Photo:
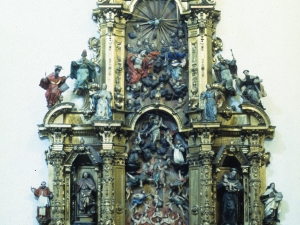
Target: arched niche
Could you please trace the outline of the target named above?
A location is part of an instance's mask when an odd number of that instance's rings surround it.
[[[99,193],[100,189],[98,188],[100,184],[101,175],[102,159],[99,155],[99,147],[95,147],[82,143],[78,145],[74,145],[73,150],[69,154],[64,163],[64,171],[63,175],[65,182],[65,186],[64,190],[66,202],[66,207],[65,216],[74,224],[80,224],[83,222],[89,222],[89,224],[96,224],[99,219],[100,213],[100,204],[99,197],[101,194]],[[85,192],[90,192],[89,188],[90,188],[95,188],[90,193],[89,201],[94,202],[96,204],[91,204],[87,207],[82,207],[84,206],[84,202],[82,197]],[[84,179],[88,179],[87,183],[88,188],[81,186]],[[87,191],[82,192],[83,188],[87,188]]]
[[[222,145],[212,163],[215,169],[215,174],[214,174],[216,185],[216,190],[215,188],[216,196],[216,210],[218,213],[216,214],[217,224],[221,224],[224,208],[226,207],[224,201],[226,201],[224,196],[226,191],[228,193],[227,187],[225,188],[221,188],[219,182],[224,180],[226,175],[228,177],[232,169],[236,169],[237,173],[236,176],[236,180],[242,185],[243,189],[237,193],[236,203],[234,203],[236,217],[236,221],[241,225],[245,219],[245,215],[248,208],[248,199],[247,195],[249,194],[247,190],[249,177],[247,173],[245,173],[245,168],[249,168],[249,160],[239,147],[232,145],[228,146]],[[235,185],[239,185],[236,182]]]

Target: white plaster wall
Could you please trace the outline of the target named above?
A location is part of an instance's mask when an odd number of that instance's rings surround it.
[[[92,9],[96,7],[96,0],[79,0],[75,1],[65,0],[53,0],[49,1],[31,0],[8,1],[0,0],[1,5],[0,10],[1,19],[0,24],[0,101],[1,105],[0,118],[0,162],[1,174],[0,197],[0,224],[7,225],[15,224],[34,225],[38,224],[35,219],[36,207],[36,202],[30,190],[30,186],[38,187],[42,180],[47,180],[47,166],[44,160],[44,152],[48,147],[49,143],[47,139],[43,140],[39,139],[36,125],[42,123],[43,117],[47,111],[44,95],[44,90],[38,86],[40,78],[53,71],[53,66],[60,63],[64,68],[60,75],[69,75],[69,61],[79,59],[83,49],[87,49],[87,41],[89,37],[97,36],[96,27],[91,18]],[[299,191],[300,181],[299,169],[300,160],[298,146],[300,146],[299,127],[300,122],[299,87],[300,79],[299,69],[300,33],[299,18],[300,2],[293,0],[217,0],[217,9],[222,11],[222,18],[217,30],[217,36],[224,41],[224,48],[223,55],[227,58],[231,58],[230,49],[233,49],[241,78],[243,69],[249,69],[251,74],[258,75],[264,79],[264,83],[268,96],[262,100],[273,125],[277,126],[275,138],[271,141],[267,141],[266,150],[271,152],[271,163],[267,169],[268,183],[275,182],[277,190],[282,191],[284,196],[282,203],[281,225],[298,224],[300,219],[299,209],[300,199]],[[72,87],[74,81],[68,79],[68,84]],[[65,99],[70,99],[70,89]]]

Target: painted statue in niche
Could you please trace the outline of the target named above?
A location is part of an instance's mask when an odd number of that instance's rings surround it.
[[[175,1],[146,1],[148,2],[139,2],[133,14],[132,20],[128,21],[126,33],[126,39],[127,61],[125,73],[127,89],[125,93],[126,99],[132,99],[139,100],[140,104],[140,108],[152,104],[163,104],[175,110],[183,115],[187,108],[188,77],[186,63],[188,59],[187,48],[187,26],[183,18],[180,17],[180,13],[176,5]],[[183,123],[188,122],[187,117],[183,116]],[[130,117],[128,114],[128,121]]]
[[[257,76],[251,75],[249,74],[249,70],[244,70],[243,72],[245,76],[246,77],[242,79],[238,78],[236,80],[236,86],[237,94],[241,96],[242,96],[244,104],[245,103],[251,103],[263,109],[265,109],[262,104],[260,98],[262,97],[266,97],[267,95],[262,84],[263,79],[261,79]]]
[[[53,194],[46,185],[46,183],[44,180],[42,183],[41,181],[41,185],[39,188],[35,188],[31,187],[31,190],[38,199],[37,212],[37,218],[41,218],[50,219],[50,199],[52,199],[54,195]]]
[[[87,51],[85,50],[84,49],[79,60],[71,62],[71,70],[70,75],[72,79],[76,79],[75,87],[73,91],[76,95],[84,95],[88,89],[88,86],[89,82],[94,82],[95,76],[95,65],[92,61],[87,59]]]
[[[88,172],[83,172],[82,177],[79,181],[76,182],[76,189],[77,193],[78,207],[80,214],[95,214],[96,212],[96,204],[95,197],[96,187],[95,183]]]
[[[53,107],[56,103],[61,103],[62,99],[62,98],[61,94],[69,88],[67,84],[65,83],[68,77],[70,76],[61,76],[60,78],[59,74],[62,70],[62,66],[56,64],[54,72],[48,75],[41,79],[39,86],[46,90],[45,96],[46,98],[47,103],[47,107],[49,108]]]
[[[280,222],[279,217],[280,211],[280,203],[283,197],[282,193],[277,191],[275,188],[275,183],[271,183],[267,188],[265,192],[260,196],[262,203],[263,201],[264,207],[264,222],[267,224],[272,224],[278,222]]]
[[[237,225],[239,220],[238,217],[240,216],[239,209],[240,206],[239,193],[243,191],[243,187],[242,185],[236,177],[237,175],[237,171],[235,168],[231,168],[229,174],[223,174],[223,178],[222,180],[218,182],[217,187],[218,190],[222,190],[224,191],[222,199],[222,209],[221,213],[222,217],[222,221],[221,225]]]
[[[188,185],[188,165],[186,161],[186,156],[188,152],[187,144],[177,130],[177,126],[172,117],[164,113],[156,114],[149,112],[141,117],[136,124],[135,131],[129,140],[128,147],[128,153],[129,157],[126,163],[127,180],[126,185],[126,208],[127,206],[126,224],[168,224],[177,223],[188,224],[188,219],[189,192]]]

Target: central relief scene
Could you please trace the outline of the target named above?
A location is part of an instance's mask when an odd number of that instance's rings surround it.
[[[153,109],[142,115],[136,123],[134,131],[129,140],[127,148],[128,159],[126,163],[126,224],[188,224],[188,166],[186,159],[188,148],[183,136],[179,133],[176,122],[171,115]],[[187,69],[187,29],[186,24],[180,16],[179,9],[174,1],[148,1],[138,3],[135,7],[132,19],[127,23],[126,40],[126,82],[126,99],[125,109],[129,112],[126,119],[130,121],[135,112],[146,106],[153,106],[161,104],[172,109],[182,116],[187,109],[188,78]],[[186,123],[187,119],[181,122]]]
[[[142,116],[137,123],[136,128],[128,143],[128,160],[126,164],[126,174],[127,178],[126,187],[126,196],[127,214],[126,221],[130,225],[133,220],[135,224],[174,224],[176,220],[179,222],[175,224],[185,224],[188,220],[188,165],[186,161],[187,145],[183,138],[177,131],[177,124],[166,114],[157,114],[150,112]]]

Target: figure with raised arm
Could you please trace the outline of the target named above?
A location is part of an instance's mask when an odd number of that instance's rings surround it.
[[[231,60],[224,59],[220,53],[217,57],[217,58],[219,62],[214,65],[213,68],[218,82],[225,86],[231,95],[235,95],[235,91],[233,87],[233,80],[235,77],[237,73],[236,59],[234,58]]]

